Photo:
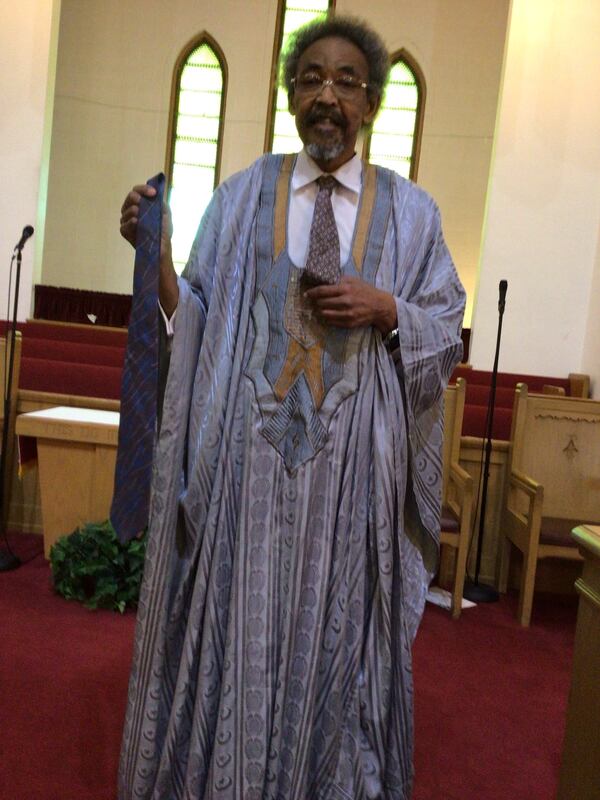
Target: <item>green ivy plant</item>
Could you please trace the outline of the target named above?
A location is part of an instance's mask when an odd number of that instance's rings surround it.
[[[50,550],[50,561],[55,591],[66,598],[77,600],[90,609],[104,608],[124,612],[127,607],[136,607],[142,578],[146,541],[146,534],[122,544],[118,539],[110,521],[97,524],[88,524],[57,540]]]

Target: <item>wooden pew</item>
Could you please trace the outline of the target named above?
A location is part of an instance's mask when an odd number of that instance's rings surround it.
[[[521,625],[528,626],[530,621],[538,560],[549,558],[581,561],[581,556],[569,533],[581,521],[596,524],[600,523],[600,401],[529,393],[525,385],[519,384],[515,395],[502,525],[503,540],[501,546],[498,583],[501,591],[506,591],[512,548],[521,552],[523,559],[518,615]]]
[[[465,399],[465,381],[460,377],[454,385],[449,385],[445,391],[444,404],[443,482],[443,495],[440,538],[441,548],[440,578],[443,583],[449,573],[453,571],[451,610],[453,619],[458,619],[461,613],[463,592],[473,509],[473,479],[459,463],[461,432]],[[450,552],[454,554],[453,570],[450,570],[449,559]]]
[[[510,436],[514,391],[518,383],[526,383],[530,391],[538,393],[561,394],[573,397],[589,397],[590,385],[589,375],[572,373],[566,377],[540,376],[499,372],[497,378],[494,420],[492,435],[495,440],[508,441]],[[462,377],[467,381],[463,434],[467,436],[484,437],[486,432],[486,422],[492,372],[474,369],[465,365],[460,365],[454,371],[452,380]]]
[[[2,521],[4,530],[6,530],[9,514],[12,480],[14,469],[15,437],[15,423],[17,411],[17,401],[20,372],[22,338],[18,330],[15,335],[11,390],[9,396],[7,392],[8,388],[7,384],[10,368],[9,357],[12,335],[10,331],[7,337],[0,338],[0,385],[2,389],[2,401],[0,405],[0,432],[4,432],[5,418],[5,404],[7,404],[9,416],[7,436],[7,449],[4,457],[5,467],[3,494]]]

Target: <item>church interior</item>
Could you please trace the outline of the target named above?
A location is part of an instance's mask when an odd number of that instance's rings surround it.
[[[327,8],[365,18],[383,37],[391,55],[393,89],[374,128],[359,137],[362,158],[395,169],[431,194],[439,206],[445,238],[468,298],[463,323],[464,356],[445,394],[442,554],[438,576],[415,645],[415,800],[600,800],[600,393],[600,107],[598,103],[600,4],[595,0],[376,0],[366,5],[353,0],[173,0],[23,0],[0,10],[0,96],[4,102],[0,155],[5,190],[0,198],[0,238],[7,262],[0,272],[0,371],[4,382],[2,533],[22,565],[0,573],[0,613],[6,638],[0,646],[0,680],[7,718],[0,735],[0,800],[96,800],[113,797],[135,618],[134,612],[89,611],[52,593],[48,560],[53,543],[83,523],[107,519],[113,484],[121,380],[132,292],[133,250],[119,235],[120,207],[129,188],[162,171],[166,173],[174,222],[174,261],[181,272],[201,215],[214,187],[265,153],[299,149],[278,83],[278,58],[290,30]],[[7,269],[14,243],[27,223],[36,230],[23,247],[14,308],[15,274]],[[466,582],[498,589],[500,601],[473,604],[462,599]]]

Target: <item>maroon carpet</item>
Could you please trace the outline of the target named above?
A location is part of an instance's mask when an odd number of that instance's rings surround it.
[[[413,800],[552,800],[556,795],[571,672],[576,611],[576,598],[536,594],[531,628],[524,629],[516,623],[516,598],[503,599],[498,603],[465,610],[457,622],[452,622],[447,612],[428,605],[414,648],[416,746],[415,762],[416,782]]]
[[[464,611],[460,620],[453,623],[448,613],[429,605],[415,646],[416,736],[416,786],[413,800],[552,800],[556,791],[569,683],[576,607],[574,599],[537,595],[531,629],[522,629],[516,624],[513,599]],[[40,553],[42,545],[37,537],[16,537],[19,553],[27,563],[15,572],[0,574],[0,800],[113,800],[135,615],[89,611],[52,594],[49,568]]]

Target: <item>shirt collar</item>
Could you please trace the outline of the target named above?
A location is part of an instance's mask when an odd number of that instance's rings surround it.
[[[313,182],[320,176],[325,174],[316,163],[306,152],[304,148],[298,154],[292,177],[291,184],[292,191],[296,191]],[[331,174],[346,188],[355,193],[360,195],[362,180],[362,162],[358,155],[354,154],[352,158]]]

